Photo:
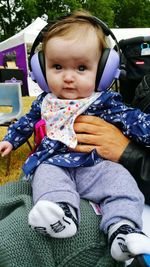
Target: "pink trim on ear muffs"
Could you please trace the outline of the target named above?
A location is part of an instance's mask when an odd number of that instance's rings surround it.
[[[105,59],[105,66],[103,68],[102,74],[98,81],[100,81],[96,89],[96,91],[103,91],[109,88],[114,80],[118,78],[120,74],[120,68],[119,70],[120,62],[120,58],[118,53],[113,49],[109,49],[109,54],[107,55],[107,59]],[[103,59],[100,59],[100,63],[101,61]],[[103,55],[102,56],[103,58]],[[101,66],[100,67],[101,69]]]
[[[30,62],[32,71],[31,70],[30,75],[32,79],[32,80],[38,82],[38,84],[42,90],[46,92],[50,92],[50,90],[47,83],[46,79],[42,70],[41,62],[40,61],[39,56],[39,52],[37,53],[35,53],[32,57]]]

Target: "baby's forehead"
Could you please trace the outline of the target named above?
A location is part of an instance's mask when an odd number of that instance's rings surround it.
[[[61,60],[61,61],[65,60],[77,62],[83,62],[87,63],[90,62],[93,57],[99,57],[99,47],[98,42],[97,42],[94,40],[93,39],[88,42],[85,42],[80,39],[80,40],[77,38],[67,38],[67,39],[59,37],[55,37],[51,39],[50,39],[48,43],[47,50],[46,48],[48,58],[56,60],[56,61]]]
[[[105,40],[105,36],[102,29],[90,23],[88,22],[90,21],[84,21],[84,23],[80,21],[78,21],[71,23],[67,23],[59,25],[59,24],[53,29],[50,28],[46,35],[45,36],[43,43],[43,50],[45,50],[46,45],[49,40],[56,37],[68,39],[73,39],[77,41],[85,43],[94,40],[94,42],[98,43],[100,50],[106,47]]]
[[[99,49],[100,47],[100,42],[96,34],[89,35],[91,34],[87,33],[85,35],[83,34],[79,35],[72,34],[68,34],[65,36],[54,36],[48,40],[47,45],[45,46],[49,45],[55,49],[57,50],[58,49],[62,50],[67,47],[68,47],[68,54],[70,50],[75,50],[73,49],[77,50],[75,52],[80,54],[81,51],[93,49]]]
[[[98,32],[92,25],[88,24],[80,24],[82,25],[75,24],[71,24],[73,25],[69,25],[68,28],[62,28],[59,32],[59,29],[56,29],[56,33],[55,31],[51,36],[51,33],[48,34],[49,36],[47,40],[48,42],[50,39],[57,38],[69,40],[71,40],[71,39],[77,42],[77,41],[85,43],[86,41],[91,42],[89,41],[94,40],[100,42],[100,40]]]
[[[65,36],[64,34],[64,38],[73,39],[77,41],[79,41],[85,43],[87,40],[90,41],[94,39],[96,41],[98,41],[98,37],[97,33],[95,29],[91,27],[79,27],[74,30],[70,30]]]

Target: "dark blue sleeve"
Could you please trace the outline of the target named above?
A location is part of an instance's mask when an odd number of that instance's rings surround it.
[[[8,141],[13,145],[13,149],[15,149],[17,148],[27,141],[34,131],[34,126],[38,120],[39,121],[41,118],[41,104],[43,99],[45,95],[45,93],[44,93],[39,96],[38,96],[36,100],[32,103],[30,111],[19,119],[16,123],[10,125],[10,126],[8,129],[7,135],[5,136],[3,140]]]
[[[146,145],[150,145],[150,115],[148,114],[143,113],[140,109],[136,109],[129,107],[124,104],[123,104],[121,95],[115,92],[109,90],[102,93],[102,94],[93,104],[93,106],[96,102],[96,106],[97,108],[95,112],[94,110],[95,115],[98,116],[111,123],[118,127],[125,135],[141,143]]]

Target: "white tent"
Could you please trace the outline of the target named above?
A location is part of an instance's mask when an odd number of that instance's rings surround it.
[[[111,29],[117,39],[117,41],[120,41],[121,39],[125,39],[141,36],[150,36],[150,28],[118,28],[114,29]]]
[[[24,79],[25,89],[28,93],[30,95],[38,95],[41,91],[41,90],[38,85],[34,82],[33,82],[29,76],[28,59],[27,51],[27,47],[28,45],[32,45],[39,32],[46,26],[47,22],[39,17],[28,26],[15,35],[0,43],[0,65],[3,65],[3,59],[4,55],[13,52],[11,51],[15,51],[17,58],[18,67],[22,69],[24,73]],[[23,47],[21,52],[19,49],[20,46]]]
[[[150,38],[150,28],[112,28],[111,30],[115,36],[118,42],[123,39],[134,38],[134,37],[145,36],[143,37],[149,36]],[[112,42],[112,46],[114,46],[114,42]]]
[[[28,26],[15,35],[0,43],[0,52],[18,45],[23,43],[28,44],[32,44],[34,41],[36,37],[40,31],[45,25],[46,27],[47,22],[43,20],[39,17],[37,19]]]

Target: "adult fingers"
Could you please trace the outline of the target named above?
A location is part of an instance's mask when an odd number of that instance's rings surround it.
[[[77,145],[75,149],[73,150],[77,152],[88,153],[90,152],[97,147],[90,145],[79,145],[81,144]]]
[[[84,134],[77,134],[77,138],[79,145],[80,143],[82,144],[93,145],[91,146],[95,145],[95,146],[99,145],[100,141],[99,139],[99,135],[95,135],[94,133],[94,135]]]
[[[80,123],[84,123],[98,125],[102,125],[106,122],[104,120],[98,117],[94,116],[80,115],[80,117],[79,115],[75,121],[76,122]]]
[[[89,134],[98,135],[101,131],[100,126],[94,125],[96,124],[92,125],[94,124],[80,123],[74,123],[74,129],[76,133],[85,133]]]

